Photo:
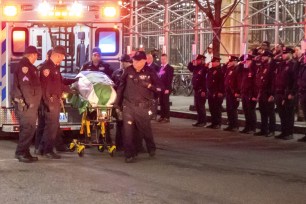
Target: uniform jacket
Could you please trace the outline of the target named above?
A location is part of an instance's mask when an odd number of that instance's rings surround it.
[[[241,74],[242,72],[241,82],[240,93],[242,97],[246,97],[250,99],[253,98],[257,98],[256,81],[256,69],[255,62],[252,62],[249,68],[244,68],[244,64],[242,64],[240,65],[240,69],[242,69]]]
[[[275,79],[274,83],[275,91],[276,94],[282,94],[287,95],[292,94],[293,96],[296,92],[297,88],[296,78],[297,76],[296,72],[297,68],[297,64],[295,60],[292,59],[288,61],[284,61],[279,65],[281,66],[276,67],[275,72]]]
[[[101,60],[98,65],[99,66],[95,66],[92,61],[90,61],[84,64],[81,69],[80,71],[99,71],[104,73],[110,77],[110,78],[112,77],[112,73],[113,73],[112,69],[111,69],[109,64],[105,63]]]
[[[210,68],[209,68],[207,73],[206,82],[208,94],[214,95],[218,93],[223,93],[224,95],[224,76],[222,71],[221,66],[216,67]]]
[[[43,100],[45,104],[49,104],[50,100],[51,97],[56,99],[56,101],[60,99],[63,92],[64,91],[70,92],[69,91],[69,87],[63,84],[63,80],[60,71],[60,67],[55,65],[52,60],[47,60],[45,63],[40,66],[40,79],[42,86],[43,96]]]
[[[151,102],[154,98],[154,93],[160,91],[162,87],[159,81],[157,74],[148,67],[146,65],[140,72],[136,72],[133,66],[129,66],[124,72],[120,80],[120,83],[117,89],[117,96],[115,106],[120,107],[126,102],[133,104]],[[150,88],[147,87],[151,84]]]
[[[172,89],[172,82],[174,74],[174,69],[171,65],[167,64],[164,68],[161,68],[158,75],[159,75],[160,81],[160,82],[163,86],[164,90],[168,90],[171,91]]]
[[[29,106],[31,104],[38,106],[39,103],[42,95],[41,87],[41,83],[40,82],[37,68],[28,60],[29,59],[25,57],[20,60],[20,61],[17,66],[17,68],[14,74],[14,77],[12,93],[12,98],[21,99]]]
[[[241,73],[238,65],[233,67],[227,68],[226,69],[224,76],[224,80],[225,94],[231,94],[240,93],[240,90],[239,85],[240,85],[239,81],[241,81]]]
[[[271,65],[271,62],[265,62],[259,67],[258,68],[256,74],[256,84],[257,98],[260,100],[267,100],[268,98],[269,97],[274,95],[274,84],[273,86],[274,73],[273,69]]]
[[[159,73],[160,69],[160,65],[159,67],[155,62],[152,62],[149,67],[149,65],[147,66],[157,73]]]
[[[187,67],[189,70],[189,71],[193,73],[192,80],[193,89],[197,92],[207,92],[206,85],[206,81],[207,67],[203,64],[195,66],[190,62]]]

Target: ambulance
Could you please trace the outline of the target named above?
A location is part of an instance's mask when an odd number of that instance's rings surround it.
[[[40,54],[35,64],[36,66],[45,61],[48,50],[57,45],[65,46],[67,55],[61,66],[62,77],[73,78],[84,63],[90,59],[91,51],[93,47],[99,47],[103,53],[102,60],[108,63],[113,70],[119,68],[119,62],[118,60],[122,53],[122,24],[120,21],[120,9],[121,1],[87,0],[80,1],[66,0],[34,0],[30,1],[20,0],[0,0],[0,25],[1,29],[0,44],[0,97],[1,101],[0,118],[0,127],[3,132],[19,132],[18,118],[15,113],[12,103],[11,93],[13,80],[13,75],[16,65],[21,58],[26,47],[30,45],[36,46]],[[59,118],[62,130],[79,130],[81,125],[81,114],[66,101],[64,109]]]

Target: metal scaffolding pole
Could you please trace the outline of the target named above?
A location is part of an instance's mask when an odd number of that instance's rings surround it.
[[[133,15],[134,7],[134,0],[130,0],[130,15],[129,30],[129,48],[127,49],[127,53],[130,54],[132,49],[133,49],[133,34],[132,30],[133,26],[133,19],[134,13]]]
[[[170,55],[169,50],[170,52],[169,43],[169,27],[170,29],[169,20],[169,6],[170,0],[165,0],[164,17],[164,40],[163,53],[165,53],[169,55]]]
[[[138,16],[138,0],[134,0],[135,4],[135,11],[134,9],[135,16],[135,47],[136,49],[139,48],[139,31]]]
[[[194,58],[198,51],[198,33],[199,35],[198,23],[199,9],[197,5],[195,8],[195,19],[194,30],[195,30],[194,43],[192,48],[192,52],[193,58]]]
[[[278,24],[280,23],[279,18],[279,0],[276,0],[275,9],[275,19],[276,17],[275,21],[277,24],[275,27],[275,45],[279,44],[279,26]]]
[[[249,6],[249,0],[244,0],[242,4],[241,5],[241,22],[243,22],[243,27],[241,27],[240,36],[241,41],[240,54],[245,54],[247,53],[248,45],[248,30],[249,30],[248,26]]]

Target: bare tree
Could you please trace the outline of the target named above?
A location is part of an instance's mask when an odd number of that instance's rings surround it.
[[[199,9],[205,13],[209,20],[210,21],[213,32],[213,55],[219,57],[220,55],[220,49],[221,35],[222,27],[224,23],[233,12],[237,6],[239,4],[240,0],[233,0],[232,4],[229,7],[223,16],[222,15],[222,0],[213,0],[215,1],[209,0],[193,0],[199,8]]]

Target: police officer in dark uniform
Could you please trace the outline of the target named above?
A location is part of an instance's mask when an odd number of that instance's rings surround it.
[[[44,107],[45,113],[44,111],[45,119],[45,126],[44,128],[42,142],[44,142],[42,149],[43,149],[43,154],[46,158],[55,159],[61,159],[60,155],[55,154],[53,150],[54,145],[58,130],[59,126],[59,118],[61,106],[61,97],[63,92],[64,86],[62,78],[60,71],[60,63],[64,60],[66,53],[66,49],[62,46],[56,46],[53,50],[50,59],[41,67],[40,76],[42,86],[43,96],[43,101],[45,108]]]
[[[274,71],[271,65],[271,60],[273,56],[272,52],[265,50],[261,55],[262,64],[258,67],[256,75],[256,80],[257,98],[259,105],[259,109],[261,116],[261,130],[253,135],[258,136],[265,136],[269,137],[274,136],[275,126],[275,111],[274,94],[273,85],[274,75]]]
[[[211,114],[211,125],[207,126],[207,128],[220,129],[221,127],[221,123],[222,105],[224,94],[224,75],[221,68],[220,61],[221,59],[218,57],[213,57],[211,61],[211,68],[208,69],[206,82],[208,99],[209,109],[209,110]]]
[[[35,46],[29,46],[25,49],[24,56],[18,64],[16,68],[17,68],[14,74],[14,79],[12,95],[15,105],[17,114],[19,118],[20,126],[19,139],[16,151],[15,156],[20,162],[24,162],[28,163],[33,162],[38,160],[38,157],[33,157],[30,153],[30,146],[32,142],[35,132],[36,128],[37,112],[38,108],[41,98],[42,94],[41,89],[41,85],[39,79],[38,72],[37,68],[33,65],[37,58],[38,52]]]
[[[303,56],[303,62],[302,60],[299,68],[298,81],[298,83],[299,97],[301,105],[302,111],[303,109],[304,121],[306,118],[306,51]],[[297,141],[301,142],[306,142],[306,134],[305,132],[305,136]]]
[[[147,66],[157,73],[158,74],[160,70],[160,66],[159,66],[154,62],[154,58],[153,58],[152,54],[148,54],[146,55],[147,57]],[[157,118],[158,102],[158,97],[159,97],[157,93],[156,94],[155,92],[154,97],[152,108],[152,120],[156,120]]]
[[[241,85],[241,90],[240,88],[241,95],[242,105],[245,117],[245,126],[243,130],[239,132],[241,133],[250,134],[254,134],[256,129],[256,125],[257,119],[255,109],[256,111],[257,95],[255,84],[255,80],[256,70],[255,61],[253,61],[254,57],[253,55],[248,54],[245,56],[245,60],[241,65],[243,68],[242,72]]]
[[[192,81],[192,83],[194,91],[194,102],[197,113],[197,122],[193,124],[192,125],[196,127],[202,127],[206,125],[206,108],[205,110],[206,96],[207,91],[206,88],[206,80],[207,68],[205,65],[205,56],[200,54],[198,55],[197,55],[196,59],[189,63],[187,67],[193,74]]]
[[[132,60],[129,55],[125,54],[121,56],[120,60],[121,64],[121,68],[114,71],[112,76],[112,80],[113,80],[115,84],[114,88],[117,90],[120,84],[120,81],[122,76],[124,72],[128,67],[132,66]],[[120,112],[116,112],[116,120],[117,118],[116,125],[116,140],[115,138],[116,146],[116,150],[123,150],[123,128],[122,113]],[[142,138],[141,139],[142,141]]]
[[[152,54],[148,54],[146,55],[147,57],[147,66],[153,70],[158,74],[160,70],[160,66],[157,65],[154,61],[153,55]]]
[[[238,80],[240,80],[240,76],[239,71],[237,65],[239,58],[235,56],[229,56],[229,60],[227,64],[225,65],[226,67],[225,75],[224,80],[225,91],[226,103],[226,108],[228,119],[228,127],[224,128],[225,131],[238,131],[238,126],[239,128],[238,121],[238,114],[237,110],[239,105],[239,100],[235,95],[235,93],[238,93]]]
[[[42,99],[41,102],[39,106],[38,113],[38,123],[35,136],[35,147],[34,154],[38,155],[42,155],[42,150],[43,152],[42,145],[40,144],[44,143],[42,141],[44,126],[45,126],[44,109],[44,104]],[[52,52],[52,49],[49,49],[46,56],[46,60],[37,67],[39,71],[40,69],[41,71],[41,67],[45,65],[51,56]]]
[[[92,56],[91,61],[88,62],[83,65],[80,71],[99,71],[104,73],[111,78],[113,73],[112,69],[111,69],[109,64],[105,63],[101,60],[102,54],[102,53],[99,47],[96,47],[92,49]]]
[[[157,74],[146,66],[146,56],[145,52],[141,51],[137,51],[133,58],[133,66],[128,67],[122,76],[120,84],[117,90],[117,97],[116,101],[114,105],[116,108],[123,107],[123,116],[124,138],[125,160],[127,163],[134,162],[136,154],[137,154],[134,143],[134,134],[136,130],[143,136],[146,143],[147,149],[150,156],[154,156],[156,148],[152,133],[150,115],[150,103],[154,96],[154,92],[161,91]]]
[[[275,137],[277,139],[281,139],[288,140],[293,139],[294,117],[295,116],[294,111],[295,104],[296,84],[296,72],[297,66],[296,68],[297,63],[292,59],[292,55],[294,51],[293,49],[284,46],[283,53],[283,61],[275,70],[275,81],[274,85],[275,89],[275,101],[277,108],[278,113],[281,121],[281,134]]]

